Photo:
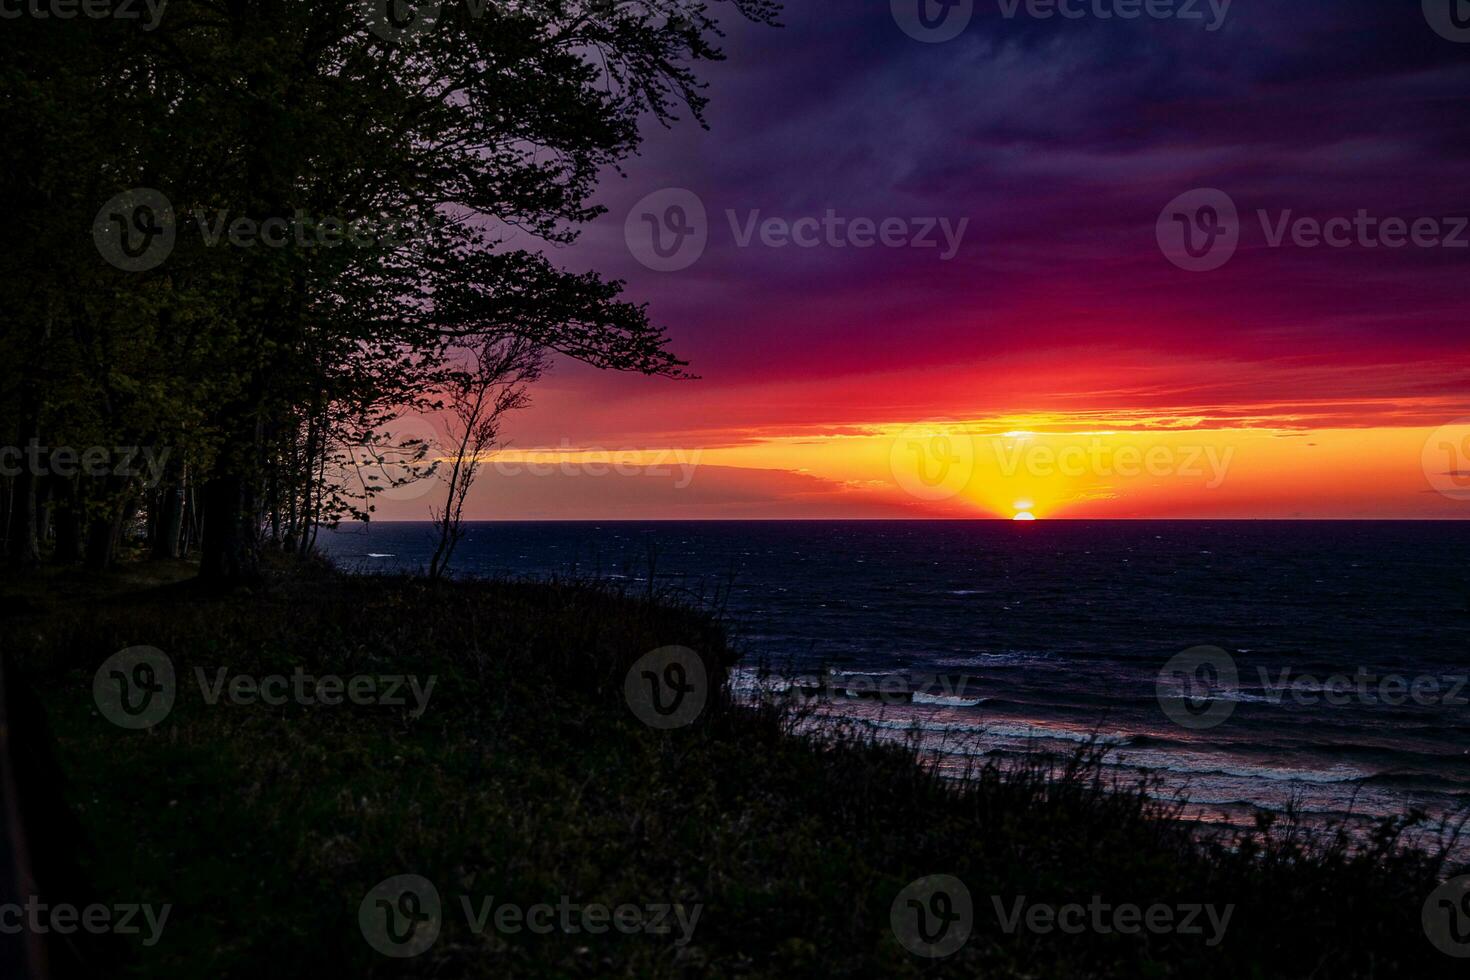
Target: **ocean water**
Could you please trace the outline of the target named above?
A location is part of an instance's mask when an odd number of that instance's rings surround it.
[[[820,687],[819,716],[839,716],[884,738],[917,739],[942,768],[957,772],[976,760],[1069,750],[1092,737],[1107,745],[1110,770],[1125,782],[1152,775],[1162,794],[1188,798],[1187,814],[1238,826],[1294,803],[1318,827],[1340,820],[1353,827],[1415,807],[1444,818],[1470,807],[1470,522],[923,522],[475,523],[455,555],[457,574],[519,577],[596,576],[722,603],[746,662],[734,681],[743,694],[791,682]],[[426,565],[433,543],[426,524],[373,524],[322,534],[323,548],[345,567],[412,571]],[[1226,651],[1237,678],[1202,670],[1191,684],[1161,672],[1175,655],[1203,645]],[[914,695],[879,699],[852,696],[893,675]],[[1208,727],[1174,721],[1184,695],[1196,714],[1229,715]]]

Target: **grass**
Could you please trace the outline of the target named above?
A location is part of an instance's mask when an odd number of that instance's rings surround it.
[[[718,623],[698,610],[582,584],[447,583],[341,576],[321,567],[277,574],[253,591],[213,596],[188,586],[185,566],[145,566],[116,577],[62,577],[3,589],[11,660],[45,710],[58,789],[73,818],[78,885],[104,901],[173,905],[161,942],[146,948],[135,936],[89,950],[111,976],[164,977],[632,977],[1436,977],[1464,968],[1425,939],[1420,908],[1446,870],[1437,858],[1399,845],[1400,826],[1387,826],[1372,846],[1308,842],[1289,821],[1230,844],[1205,842],[1135,788],[1107,786],[1086,749],[1064,769],[979,770],[964,784],[937,777],[902,746],[880,746],[850,735],[798,736],[790,711],[718,704],[694,726],[660,733],[638,722],[622,699],[624,674],[646,651],[676,643],[698,651],[715,675],[735,662]],[[193,669],[251,674],[432,675],[437,683],[421,717],[404,707],[205,703]],[[1005,932],[995,912],[1024,895],[1029,902],[1235,905],[1224,939],[1212,948],[1206,935]],[[700,907],[691,941],[660,935],[474,932],[463,910],[493,902]],[[164,650],[179,675],[179,696],[169,717],[149,731],[126,731],[105,720],[92,700],[92,677],[107,656],[136,644]],[[974,933],[952,957],[930,961],[905,950],[889,925],[892,901],[909,882],[934,873],[960,877],[974,898]],[[433,881],[443,901],[442,933],[421,956],[395,960],[373,950],[358,925],[359,903],[379,881],[403,873]]]

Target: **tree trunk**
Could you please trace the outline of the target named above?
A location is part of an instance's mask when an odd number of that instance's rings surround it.
[[[115,555],[117,522],[111,513],[94,517],[87,525],[87,532],[85,546],[85,564],[88,569],[101,572],[111,566]]]
[[[183,529],[183,539],[181,547],[180,557],[185,559],[189,558],[202,537],[202,523],[197,491],[195,483],[186,477],[185,486]]]
[[[230,585],[253,581],[259,577],[259,545],[254,503],[246,480],[239,476],[222,474],[207,481],[202,491],[203,527],[200,578],[213,584]]]
[[[0,555],[8,554],[8,537],[14,488],[14,476],[7,476],[0,480],[0,488],[4,488],[0,495]]]
[[[41,476],[36,471],[37,458],[31,457],[30,448],[39,445],[41,419],[44,396],[39,374],[33,371],[22,386],[19,401],[20,406],[17,446],[22,448],[24,457],[14,481],[7,538],[7,556],[13,564],[27,568],[39,564],[40,558],[37,511],[37,485]],[[34,338],[32,355],[37,363],[42,363],[52,331],[52,315],[49,311]]]
[[[37,521],[37,541],[43,548],[51,537],[56,508],[58,490],[60,489],[61,479],[53,475],[42,479],[38,488]]]
[[[180,482],[162,487],[157,496],[157,509],[152,546],[152,557],[156,559],[177,559],[180,555],[180,541],[183,525],[185,492],[184,485]]]
[[[37,511],[37,487],[38,479],[32,468],[28,449],[34,442],[34,437],[29,431],[19,444],[27,448],[26,458],[14,480],[8,536],[8,558],[13,565],[28,567],[38,564],[40,559]]]
[[[78,478],[69,478],[60,485],[53,496],[56,501],[54,509],[55,543],[53,558],[58,563],[76,563],[82,560],[82,505]]]

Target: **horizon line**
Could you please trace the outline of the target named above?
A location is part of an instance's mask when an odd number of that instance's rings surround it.
[[[1020,523],[1163,523],[1396,523],[1449,524],[1470,522],[1470,514],[1461,518],[1382,517],[1326,518],[1300,517],[1168,517],[1104,518],[1060,517],[1023,521],[1000,517],[934,517],[912,518],[895,517],[771,518],[533,518],[497,518],[465,519],[464,524],[508,524],[569,523],[597,524],[614,523],[793,523],[973,523],[988,522],[1009,524]],[[431,519],[412,520],[343,521],[338,527],[396,524],[435,524]]]

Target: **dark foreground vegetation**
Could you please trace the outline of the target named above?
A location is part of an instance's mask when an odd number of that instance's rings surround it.
[[[1280,828],[1233,849],[1203,846],[1154,803],[1100,786],[1086,763],[1054,775],[983,772],[965,786],[934,777],[903,751],[840,738],[820,743],[791,733],[789,713],[721,706],[692,727],[660,733],[638,722],[623,700],[623,675],[639,655],[672,643],[699,650],[716,669],[734,659],[716,623],[699,612],[581,585],[476,584],[347,577],[312,566],[277,573],[247,592],[201,592],[184,566],[156,565],[131,577],[30,579],[5,591],[4,610],[11,678],[24,677],[30,709],[11,738],[49,754],[47,785],[59,794],[36,842],[41,887],[105,902],[172,903],[162,940],[147,948],[137,938],[71,942],[94,977],[522,976],[1391,977],[1450,976],[1459,965],[1425,940],[1419,914],[1441,871],[1430,857],[1396,848],[1392,831],[1360,854],[1340,846],[1308,847]],[[248,674],[435,675],[438,684],[420,717],[409,707],[207,704],[193,680],[194,667]],[[1224,941],[1210,948],[1204,936],[1006,933],[991,897],[1040,903],[1235,904]],[[690,942],[670,935],[474,933],[460,903],[498,902],[702,905]],[[958,876],[974,895],[974,931],[964,948],[944,960],[921,959],[900,946],[890,925],[890,905],[907,883],[931,873]],[[93,700],[93,674],[112,653],[142,643],[167,652],[180,680],[170,715],[151,730],[127,731],[104,719]],[[416,958],[391,959],[370,948],[359,925],[359,905],[374,884],[399,873],[430,879],[444,900],[442,934]]]

